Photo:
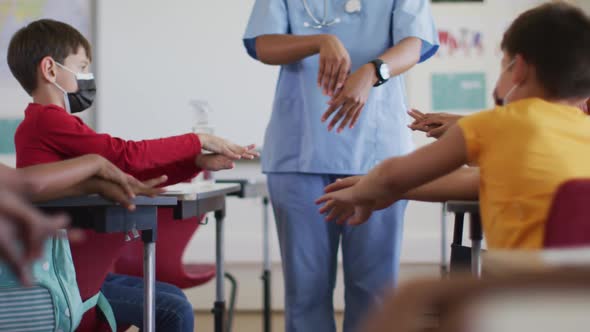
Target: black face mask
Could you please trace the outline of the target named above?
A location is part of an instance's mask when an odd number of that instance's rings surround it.
[[[81,112],[91,107],[95,98],[96,92],[96,88],[94,78],[85,80],[77,79],[78,91],[73,93],[67,93],[68,100],[70,108],[69,112],[73,114]]]
[[[91,107],[94,101],[96,93],[96,87],[94,77],[94,75],[90,73],[86,74],[82,73],[77,73],[62,65],[56,62],[59,66],[75,75],[77,81],[78,89],[75,93],[67,92],[56,83],[54,83],[64,94],[64,100],[67,111],[72,114],[81,112]]]
[[[496,106],[503,106],[504,104],[504,98],[501,98],[498,96],[497,89],[494,89],[493,94],[493,98]]]
[[[498,92],[497,94],[497,89],[494,89],[493,94],[493,96],[496,106],[505,106],[507,102],[507,98],[518,88],[518,85],[514,85],[506,94],[504,98],[499,97]]]

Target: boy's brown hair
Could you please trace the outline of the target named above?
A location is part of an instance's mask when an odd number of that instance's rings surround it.
[[[558,1],[541,5],[522,14],[514,21],[504,35],[501,47],[510,56],[520,55],[529,63],[535,67],[538,80],[549,98],[561,99],[578,98],[590,96],[590,18],[580,9],[564,2]]]
[[[35,21],[22,28],[13,35],[8,48],[7,60],[10,70],[14,76],[29,95],[37,88],[37,70],[42,59],[47,56],[51,57],[56,61],[62,64],[67,57],[72,54],[76,54],[80,46],[84,49],[89,59],[92,58],[90,43],[81,33],[71,26],[65,23],[48,19],[44,19]]]

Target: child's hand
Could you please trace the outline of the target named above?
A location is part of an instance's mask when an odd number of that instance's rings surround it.
[[[255,145],[249,145],[245,147],[237,145],[219,137],[207,134],[198,134],[201,144],[203,149],[216,154],[220,154],[225,156],[233,160],[237,160],[242,158],[249,159],[253,159],[260,156],[258,153],[254,151]]]
[[[31,284],[30,269],[30,264],[36,259],[41,256],[44,243],[47,238],[55,236],[58,230],[66,227],[69,222],[68,217],[64,215],[46,216],[33,207],[20,196],[10,191],[0,190],[0,257],[7,263],[23,284],[27,286]],[[22,244],[23,248],[19,248],[19,244]]]
[[[329,185],[324,188],[325,193],[328,193],[337,191],[354,186],[357,183],[361,180],[362,176],[354,176],[345,178],[341,179],[338,179],[333,183]]]
[[[3,189],[22,194],[26,194],[31,191],[33,186],[28,177],[23,175],[21,170],[17,169],[11,168],[0,163],[0,183]]]
[[[102,179],[116,184],[120,186],[123,190],[130,198],[134,198],[135,194],[129,182],[130,176],[121,170],[116,166],[106,159],[98,155],[91,156],[96,159],[99,165],[99,169],[96,176]]]
[[[428,137],[440,138],[447,130],[459,120],[463,116],[446,113],[433,113],[425,114],[417,110],[413,109],[407,113],[414,119],[414,122],[408,126],[411,129],[426,132]]]
[[[88,193],[95,193],[120,204],[131,211],[135,210],[136,206],[133,202],[133,197],[129,196],[124,186],[120,184],[98,178],[95,178],[88,181]],[[158,186],[167,181],[167,176],[163,176],[142,182],[127,174],[127,185],[133,193],[134,195],[139,195],[153,197],[164,192],[165,188],[158,188]]]
[[[134,193],[138,195],[150,197],[154,197],[161,194],[165,192],[166,190],[160,186],[168,180],[168,177],[165,175],[152,179],[143,182],[138,180],[132,176],[128,174],[128,180],[131,187]]]
[[[339,224],[342,224],[348,221],[348,225],[359,225],[367,221],[373,212],[373,206],[376,205],[372,202],[361,202],[356,199],[354,195],[354,186],[335,191],[329,192],[317,200],[315,204],[325,204],[320,208],[319,212],[323,214],[328,213],[326,217],[326,221],[335,221]],[[358,181],[358,177],[352,177],[338,182],[345,182],[341,185],[347,186],[354,181]],[[337,182],[332,185],[332,188],[340,184]]]
[[[119,185],[115,183],[101,179],[96,178],[94,179],[88,180],[88,186],[91,188],[86,192],[98,194],[107,199],[120,204],[122,206],[131,211],[134,211],[136,207],[133,202],[133,198],[130,197],[126,190]]]
[[[213,171],[227,170],[232,169],[235,167],[233,160],[229,158],[224,155],[218,154],[201,154],[196,157],[196,165],[200,168],[204,170]]]
[[[325,218],[326,221],[333,221],[340,225],[342,225],[346,223],[354,226],[363,224],[369,219],[374,209],[367,205],[352,205],[336,200],[328,200],[319,211],[322,214],[328,214]]]

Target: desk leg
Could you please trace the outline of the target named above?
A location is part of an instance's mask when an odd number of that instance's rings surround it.
[[[216,227],[216,299],[213,310],[214,316],[214,332],[225,332],[225,302],[224,279],[224,233],[223,224],[225,216],[225,210],[215,211]]]
[[[480,215],[476,213],[477,214],[471,214],[470,219],[470,236],[472,244],[471,253],[471,271],[473,276],[480,278],[482,270],[481,259],[481,245],[483,237],[481,224]]]
[[[452,274],[458,271],[465,265],[465,261],[463,252],[462,243],[464,220],[464,213],[455,213],[453,235],[453,239],[451,247],[450,268],[450,273]]]
[[[448,273],[447,250],[447,233],[446,210],[446,203],[443,203],[441,213],[441,274],[444,278]]]
[[[263,197],[263,255],[264,265],[262,278],[263,284],[263,332],[271,332],[272,329],[271,324],[271,266],[270,251],[269,220],[268,209],[269,201],[268,197]]]
[[[155,244],[156,230],[147,230],[142,232],[142,240],[144,243],[144,260],[143,264],[144,270],[144,307],[143,330],[149,332],[155,332]]]

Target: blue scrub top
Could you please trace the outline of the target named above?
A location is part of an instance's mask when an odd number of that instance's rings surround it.
[[[315,55],[291,64],[282,66],[277,86],[271,119],[266,131],[262,155],[262,172],[269,173],[364,174],[386,158],[407,153],[412,149],[411,135],[407,125],[410,121],[406,112],[408,108],[403,76],[393,77],[385,84],[372,90],[369,98],[354,129],[345,129],[342,133],[328,132],[326,123],[321,123],[321,116],[328,108],[329,97],[323,95],[316,82],[319,68],[319,56]],[[244,42],[249,54],[255,57],[255,37],[269,34],[291,34],[295,35],[332,34],[338,37],[351,55],[353,71],[384,53],[388,49],[405,38],[416,37],[422,40],[421,62],[434,54],[438,47],[438,37],[430,9],[430,0],[362,0],[362,11],[351,15],[345,11],[346,0],[329,0],[329,21],[338,16],[342,22],[320,30],[304,26],[305,22],[313,22],[305,11],[302,0],[256,0],[244,38]],[[322,20],[324,0],[308,0],[308,4],[316,17]]]

